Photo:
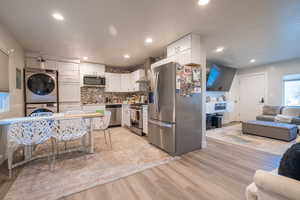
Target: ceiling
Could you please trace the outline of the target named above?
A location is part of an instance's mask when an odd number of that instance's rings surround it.
[[[210,4],[202,7],[198,6],[197,0],[50,0],[0,0],[0,22],[7,27],[26,50],[50,55],[75,58],[89,57],[89,61],[103,63],[114,66],[129,66],[142,63],[144,59],[150,56],[160,56],[165,50],[166,45],[189,32],[199,33],[202,37],[202,41],[206,45],[208,59],[236,67],[244,67],[263,64],[300,57],[300,0],[211,0]],[[64,22],[56,21],[51,17],[53,12],[60,12],[65,18]],[[152,37],[154,41],[152,45],[146,45],[144,41],[146,37]],[[218,46],[224,46],[225,50],[221,53],[215,53],[214,49]],[[128,59],[122,58],[124,54],[128,54],[132,57]],[[253,64],[248,63],[251,58],[258,60]]]

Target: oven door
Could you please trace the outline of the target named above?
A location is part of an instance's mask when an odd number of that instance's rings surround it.
[[[134,108],[130,109],[130,116],[131,126],[132,126],[136,128],[140,129],[144,128],[142,126],[142,111],[141,109],[137,109]]]

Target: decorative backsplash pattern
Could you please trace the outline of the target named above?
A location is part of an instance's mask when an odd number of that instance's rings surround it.
[[[139,100],[144,94],[143,92],[127,93],[109,93],[105,92],[104,88],[88,87],[81,87],[81,103],[84,104],[96,104],[115,103],[122,103],[125,101]]]
[[[106,98],[104,88],[97,88],[81,87],[81,103],[84,104],[102,104],[106,103]]]

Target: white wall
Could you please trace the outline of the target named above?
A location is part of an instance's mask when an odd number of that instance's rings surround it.
[[[275,105],[282,105],[284,104],[283,99],[283,77],[288,74],[292,74],[299,73],[300,75],[300,59],[297,59],[293,60],[281,62],[279,62],[272,64],[264,65],[251,68],[242,69],[238,70],[238,75],[242,75],[256,73],[266,73],[267,77],[267,95],[266,104]]]
[[[1,49],[9,50],[14,49],[14,52],[10,53],[9,56],[9,74],[10,102],[10,111],[6,113],[0,113],[0,118],[12,117],[17,116],[23,116],[24,114],[24,108],[23,89],[16,89],[16,68],[18,68],[22,70],[24,67],[24,51],[20,44],[16,41],[12,34],[8,32],[8,31],[4,26],[0,24],[0,45]],[[22,83],[23,85],[23,80]]]
[[[239,77],[242,75],[248,75],[258,73],[265,73],[267,77],[266,86],[267,90],[266,95],[267,93],[265,104],[272,105],[284,105],[283,98],[283,77],[288,74],[295,74],[300,73],[300,59],[293,59],[295,60],[284,61],[271,64],[264,65],[247,68],[242,69],[238,69],[237,74],[234,80],[232,87],[230,91],[226,96],[227,96],[229,100],[234,102],[234,111],[224,116],[226,121],[226,122],[235,121],[239,121]]]

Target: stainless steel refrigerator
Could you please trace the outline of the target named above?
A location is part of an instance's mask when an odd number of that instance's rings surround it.
[[[178,64],[172,62],[153,69],[154,81],[154,102],[149,105],[148,138],[150,143],[162,149],[172,155],[179,155],[196,150],[201,148],[202,138],[202,101],[201,92],[195,93],[189,96],[183,96],[177,87],[177,79],[178,77],[176,72],[179,66]]]

